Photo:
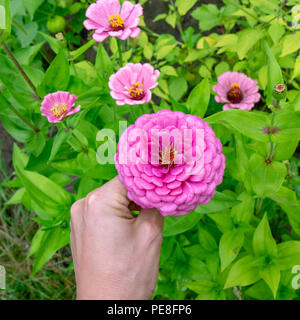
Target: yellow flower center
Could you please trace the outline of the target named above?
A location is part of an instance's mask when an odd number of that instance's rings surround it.
[[[159,162],[162,167],[172,168],[175,167],[175,157],[178,152],[175,149],[173,145],[172,145],[168,147],[167,147],[162,151],[160,151],[159,156]]]
[[[140,100],[144,98],[145,94],[144,87],[142,83],[138,82],[137,82],[131,86],[128,91],[129,91],[130,96],[135,100]]]
[[[67,110],[67,106],[64,102],[63,104],[58,104],[58,103],[54,105],[51,109],[52,112],[54,116],[56,116],[58,118],[65,114],[66,114]]]
[[[123,30],[124,28],[124,19],[118,14],[114,14],[116,15],[110,15],[108,21],[110,24],[112,30],[115,31]]]
[[[234,83],[230,86],[233,88],[240,88],[240,87],[238,83]]]

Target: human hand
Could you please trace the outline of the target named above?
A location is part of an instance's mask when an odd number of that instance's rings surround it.
[[[77,299],[98,299],[103,300],[107,299],[120,300],[128,299],[137,300],[150,299],[153,294],[156,284],[158,274],[160,253],[162,238],[163,217],[156,209],[142,210],[138,216],[133,216],[128,208],[129,202],[126,187],[116,178],[90,193],[87,197],[74,203],[71,209],[71,244],[77,287]]]

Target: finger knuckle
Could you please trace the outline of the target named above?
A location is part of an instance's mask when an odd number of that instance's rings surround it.
[[[73,220],[77,218],[80,213],[81,205],[81,200],[79,200],[75,202],[72,206],[70,211],[71,219],[73,219]]]
[[[142,232],[144,233],[145,238],[147,238],[149,242],[150,241],[158,240],[162,239],[162,235],[161,228],[153,221],[148,221],[144,223]]]

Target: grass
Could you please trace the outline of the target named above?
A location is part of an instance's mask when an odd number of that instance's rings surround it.
[[[50,261],[36,275],[32,276],[33,261],[33,257],[27,258],[32,238],[39,226],[37,223],[32,220],[34,214],[27,211],[22,205],[6,206],[5,203],[13,194],[13,190],[2,186],[1,183],[11,178],[7,173],[0,149],[0,264],[6,268],[6,290],[0,290],[0,300],[63,300],[75,298],[75,279],[73,270],[67,270],[66,266],[70,264],[72,259],[71,256],[70,248],[64,248],[58,251]]]

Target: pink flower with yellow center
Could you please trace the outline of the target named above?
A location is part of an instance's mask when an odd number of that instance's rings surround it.
[[[157,80],[160,74],[159,70],[155,70],[150,64],[139,64],[128,63],[125,67],[121,68],[117,73],[112,75],[109,80],[109,86],[111,90],[111,96],[115,99],[117,104],[120,105],[128,104],[131,105],[148,103],[151,99],[152,96],[151,89],[155,88],[158,84]]]
[[[117,37],[122,40],[125,40],[130,37],[135,39],[140,33],[138,26],[140,22],[140,17],[143,13],[143,7],[139,4],[134,4],[128,1],[124,2],[121,7],[119,0],[98,0],[97,2],[90,5],[86,12],[86,16],[88,19],[84,21],[84,25],[87,30],[96,30],[93,36],[94,40],[98,42],[104,41],[108,36]]]
[[[225,103],[222,110],[226,110],[236,108],[243,110],[251,110],[254,106],[254,104],[260,100],[259,88],[257,85],[257,81],[250,78],[245,75],[246,74],[235,72],[226,72],[218,77],[218,83],[212,89],[218,94],[215,98],[216,102]]]
[[[49,122],[53,123],[57,123],[62,121],[62,119],[66,117],[76,113],[80,111],[81,106],[79,104],[77,107],[73,108],[75,106],[74,102],[78,99],[75,95],[66,92],[59,91],[54,93],[49,94],[44,97],[40,110],[41,110],[43,116],[47,117]]]
[[[176,111],[164,110],[153,114],[146,114],[138,118],[134,125],[129,126],[121,136],[118,145],[118,151],[115,157],[115,163],[119,176],[120,181],[124,184],[128,191],[128,198],[143,209],[157,208],[163,216],[181,216],[187,214],[199,205],[205,205],[214,197],[216,186],[222,182],[225,166],[225,157],[222,153],[222,144],[215,134],[211,127],[199,117]]]

